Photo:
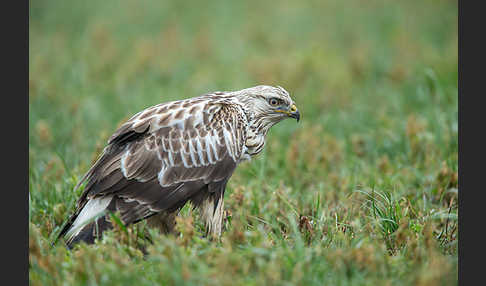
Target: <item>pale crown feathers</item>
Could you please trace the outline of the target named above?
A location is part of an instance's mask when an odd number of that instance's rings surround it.
[[[249,127],[245,146],[247,147],[246,154],[251,155],[255,155],[261,152],[265,144],[266,135],[268,131],[272,126],[281,121],[288,118],[295,118],[298,122],[300,119],[300,113],[297,108],[294,101],[290,97],[289,93],[283,88],[279,86],[275,87],[262,85],[249,88],[232,93],[248,112],[252,116],[249,120]]]

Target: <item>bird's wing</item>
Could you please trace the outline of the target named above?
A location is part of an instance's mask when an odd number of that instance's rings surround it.
[[[79,183],[87,182],[84,191],[78,202],[78,209],[82,208],[90,198],[115,195],[120,199],[116,208],[120,211],[125,222],[131,222],[142,219],[158,211],[180,207],[194,194],[204,188],[209,189],[224,186],[236,167],[238,160],[242,154],[246,137],[246,119],[239,109],[222,101],[212,101],[205,98],[198,98],[153,106],[137,114],[120,127],[109,140],[108,144],[100,158]]]

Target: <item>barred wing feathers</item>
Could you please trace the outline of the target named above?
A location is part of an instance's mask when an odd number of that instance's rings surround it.
[[[77,203],[77,210],[61,232],[60,236],[69,235],[68,242],[78,235],[83,227],[81,224],[93,217],[104,207],[111,211],[119,211],[122,219],[126,224],[138,221],[164,210],[172,211],[183,206],[188,200],[197,197],[198,193],[206,190],[210,192],[224,189],[227,181],[232,174],[242,154],[246,137],[247,118],[239,107],[218,97],[202,97],[156,105],[136,114],[118,129],[109,140],[108,145],[99,159],[80,181],[77,187],[86,182],[84,191]],[[90,202],[95,200],[104,201],[102,207],[94,208]],[[96,209],[89,214],[88,209]]]

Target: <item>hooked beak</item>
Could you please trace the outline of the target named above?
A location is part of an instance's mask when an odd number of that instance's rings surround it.
[[[294,105],[290,106],[288,113],[287,111],[288,116],[296,119],[297,121],[297,123],[300,119],[300,113],[295,104],[292,104]]]

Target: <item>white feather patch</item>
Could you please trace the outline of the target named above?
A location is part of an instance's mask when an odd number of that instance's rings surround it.
[[[162,167],[158,174],[158,180],[160,185],[162,186],[166,186],[165,180],[164,177],[165,173],[167,169],[167,165],[162,165]]]
[[[216,148],[216,144],[219,144],[215,141],[217,141],[217,137],[211,136],[210,133],[208,133],[206,138],[206,142],[208,143],[212,150],[214,157],[216,161],[219,161],[219,157],[218,152]],[[211,160],[211,163],[215,162],[213,161],[215,160]],[[210,153],[209,151],[208,155]]]
[[[106,211],[106,209],[114,196],[106,196],[108,197],[96,198],[90,199],[83,208],[80,213],[76,218],[66,235],[69,239],[75,235],[78,235],[82,228],[84,226],[92,220],[99,216],[104,214]]]
[[[232,135],[228,130],[224,128],[223,131],[225,141],[227,150],[229,154],[235,162],[236,161],[234,151],[232,148],[233,144]]]
[[[214,161],[212,158],[211,149],[215,147],[213,146],[212,145],[212,140],[209,133],[205,136],[206,151],[208,160],[211,165],[212,163],[213,165]]]
[[[127,172],[125,164],[127,158],[130,152],[128,150],[122,155],[121,160],[121,162],[120,167],[121,165],[121,170],[124,176],[127,177]],[[127,147],[126,149],[128,149]]]
[[[205,166],[207,166],[207,164],[204,159],[203,152],[203,148],[201,143],[199,137],[196,137],[195,139],[197,147],[197,151],[199,158],[201,164]]]
[[[193,166],[196,167],[197,167],[197,163],[195,157],[196,150],[195,149],[192,143],[192,139],[191,138],[188,142],[189,145],[190,155],[192,162]]]

